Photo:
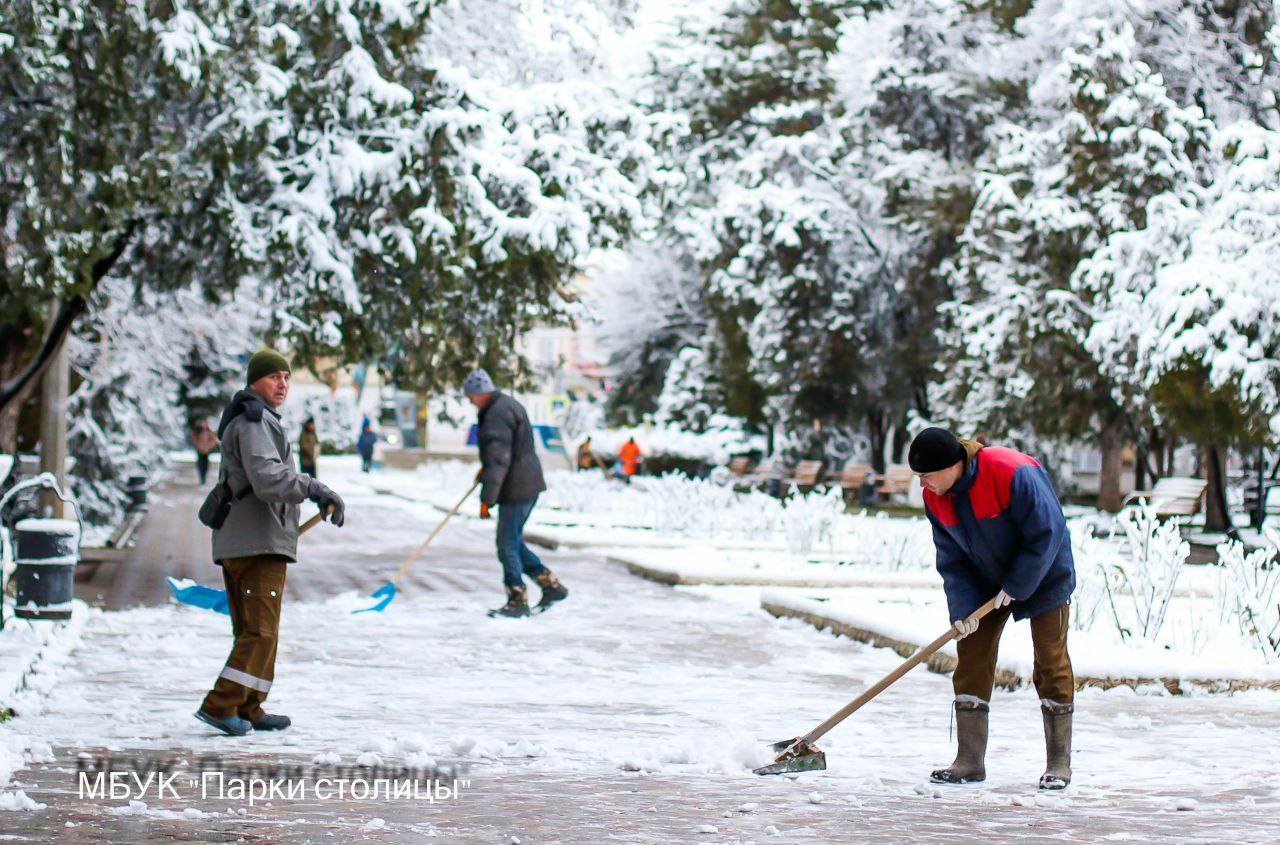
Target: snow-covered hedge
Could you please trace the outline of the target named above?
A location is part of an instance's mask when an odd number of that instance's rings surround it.
[[[1128,508],[1114,518],[1097,513],[1069,518],[1078,583],[1072,602],[1071,627],[1125,646],[1163,648],[1190,655],[1218,654],[1241,665],[1280,662],[1280,569],[1271,550],[1247,553],[1239,543],[1225,543],[1217,549],[1223,566],[1211,568],[1187,565],[1190,546],[1182,537],[1179,521],[1158,519],[1150,509]],[[651,531],[666,538],[687,538],[692,545],[709,542],[725,548],[791,553],[798,575],[817,557],[878,573],[932,573],[936,556],[929,523],[923,518],[906,519],[847,512],[840,490],[818,491],[779,500],[754,490],[742,494],[713,481],[673,475],[637,477],[629,487],[607,480],[599,473],[551,473],[543,502],[548,508],[580,515],[579,525],[601,525],[600,544],[607,545],[617,532]]]
[[[726,464],[733,456],[753,451],[764,451],[765,438],[744,431],[741,421],[719,415],[710,419],[706,432],[692,432],[676,426],[652,426],[599,430],[592,433],[592,445],[595,452],[603,457],[614,457],[628,438],[634,437],[645,458],[662,457],[678,458],[712,464]]]

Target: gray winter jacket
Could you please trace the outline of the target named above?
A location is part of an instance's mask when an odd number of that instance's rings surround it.
[[[311,477],[292,470],[290,447],[278,414],[249,389],[238,392],[223,415],[218,431],[222,444],[222,469],[234,494],[251,491],[233,504],[221,529],[213,531],[212,550],[214,560],[275,553],[296,562],[300,503],[306,500]]]
[[[520,502],[532,498],[546,489],[541,466],[536,454],[532,429],[525,409],[514,398],[498,392],[479,414],[478,436],[482,473],[481,501],[488,504]]]

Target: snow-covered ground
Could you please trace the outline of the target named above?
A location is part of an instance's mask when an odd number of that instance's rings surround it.
[[[565,604],[533,620],[492,620],[482,612],[500,601],[491,524],[467,517],[450,526],[417,566],[417,576],[383,614],[350,614],[368,601],[355,591],[285,607],[272,710],[293,716],[292,730],[233,740],[214,735],[190,716],[224,659],[229,640],[226,617],[177,605],[92,614],[80,646],[49,687],[19,703],[19,716],[0,727],[10,742],[26,742],[34,765],[10,786],[46,808],[3,818],[4,830],[39,840],[69,821],[106,837],[161,828],[170,836],[247,831],[283,842],[333,835],[411,841],[605,841],[765,841],[776,831],[783,840],[965,841],[975,835],[1023,840],[1030,831],[1052,839],[1199,838],[1264,841],[1280,797],[1280,749],[1260,739],[1280,729],[1280,698],[1274,693],[1171,697],[1156,689],[1081,692],[1077,721],[1076,782],[1063,797],[1035,794],[1044,751],[1034,692],[996,694],[987,784],[947,790],[925,784],[929,769],[951,761],[949,678],[917,670],[823,740],[831,770],[791,779],[760,779],[749,770],[768,759],[765,743],[806,731],[897,664],[899,656],[765,615],[752,588],[670,588],[632,577],[591,551],[543,553],[573,592]],[[414,803],[248,807],[208,801],[95,802],[76,798],[70,771],[78,753],[221,755],[224,760],[282,760],[401,765],[464,764],[478,797],[426,808]],[[356,580],[377,587],[440,516],[437,509],[371,490],[397,475],[363,476],[334,460],[327,479],[349,498],[348,526],[324,529],[304,540],[303,567],[359,567]],[[440,494],[457,481],[442,470]]]
[[[629,486],[606,480],[601,473],[555,473],[528,527],[534,535],[575,548],[592,548],[685,582],[831,587],[807,594],[851,619],[898,618],[915,631],[909,642],[928,643],[946,624],[945,603],[934,567],[934,550],[927,520],[846,511],[838,491],[817,492],[780,501],[758,492],[738,493],[721,484],[678,477],[639,477]],[[1226,566],[1210,567],[1186,564],[1189,548],[1179,535],[1179,525],[1132,507],[1119,517],[1074,507],[1069,513],[1079,585],[1073,599],[1074,652],[1098,677],[1275,682],[1280,676],[1280,569],[1267,566],[1267,552],[1246,555],[1239,544],[1226,544],[1218,550]],[[415,472],[385,473],[377,484],[402,496],[446,508],[452,506],[475,470],[462,462],[426,465]],[[905,617],[895,588],[926,589]],[[841,590],[852,586],[878,588],[875,592]]]

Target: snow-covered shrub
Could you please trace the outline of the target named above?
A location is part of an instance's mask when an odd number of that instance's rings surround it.
[[[1108,605],[1121,638],[1139,637],[1151,641],[1157,637],[1164,625],[1190,546],[1180,535],[1180,522],[1176,520],[1161,521],[1151,506],[1125,508],[1117,517],[1114,524],[1120,533],[1118,546],[1102,554],[1095,565],[1102,578]]]
[[[1223,623],[1237,625],[1244,640],[1259,651],[1268,663],[1280,661],[1280,567],[1277,563],[1275,549],[1262,549],[1246,554],[1244,545],[1235,541],[1228,541],[1216,547],[1221,565],[1218,589],[1218,608]]]
[[[894,518],[883,512],[870,516],[863,512],[856,515],[847,515],[843,517],[837,530],[837,540],[842,542],[841,557],[849,562],[894,572],[908,570],[928,570],[935,566],[936,554],[929,523],[923,519],[906,519]]]
[[[1110,550],[1106,541],[1096,536],[1094,527],[1089,524],[1072,527],[1073,556],[1076,563],[1077,585],[1071,600],[1070,626],[1076,630],[1087,631],[1093,629],[1103,608],[1108,604],[1108,582],[1105,568],[1093,563],[1107,558]]]
[[[740,505],[732,491],[705,480],[688,478],[674,474],[658,477],[644,477],[641,488],[648,494],[649,510],[653,515],[655,529],[661,532],[669,532],[687,536],[715,536],[739,521],[733,517]]]
[[[637,486],[626,486],[612,480],[599,471],[572,472],[557,471],[546,474],[548,489],[541,497],[540,503],[551,508],[568,512],[598,514],[629,514],[638,522],[646,517],[649,506],[648,496]]]
[[[792,554],[809,555],[820,541],[826,540],[829,546],[833,546],[835,525],[845,509],[840,489],[834,489],[821,493],[816,491],[806,496],[796,495],[787,500],[782,507],[781,521],[786,539],[787,550]]]

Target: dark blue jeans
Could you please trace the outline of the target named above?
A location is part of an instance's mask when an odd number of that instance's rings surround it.
[[[534,578],[546,571],[539,559],[524,542],[523,533],[525,525],[539,497],[535,496],[524,501],[498,504],[497,549],[498,557],[502,565],[504,584],[511,587],[524,585],[522,573]]]

